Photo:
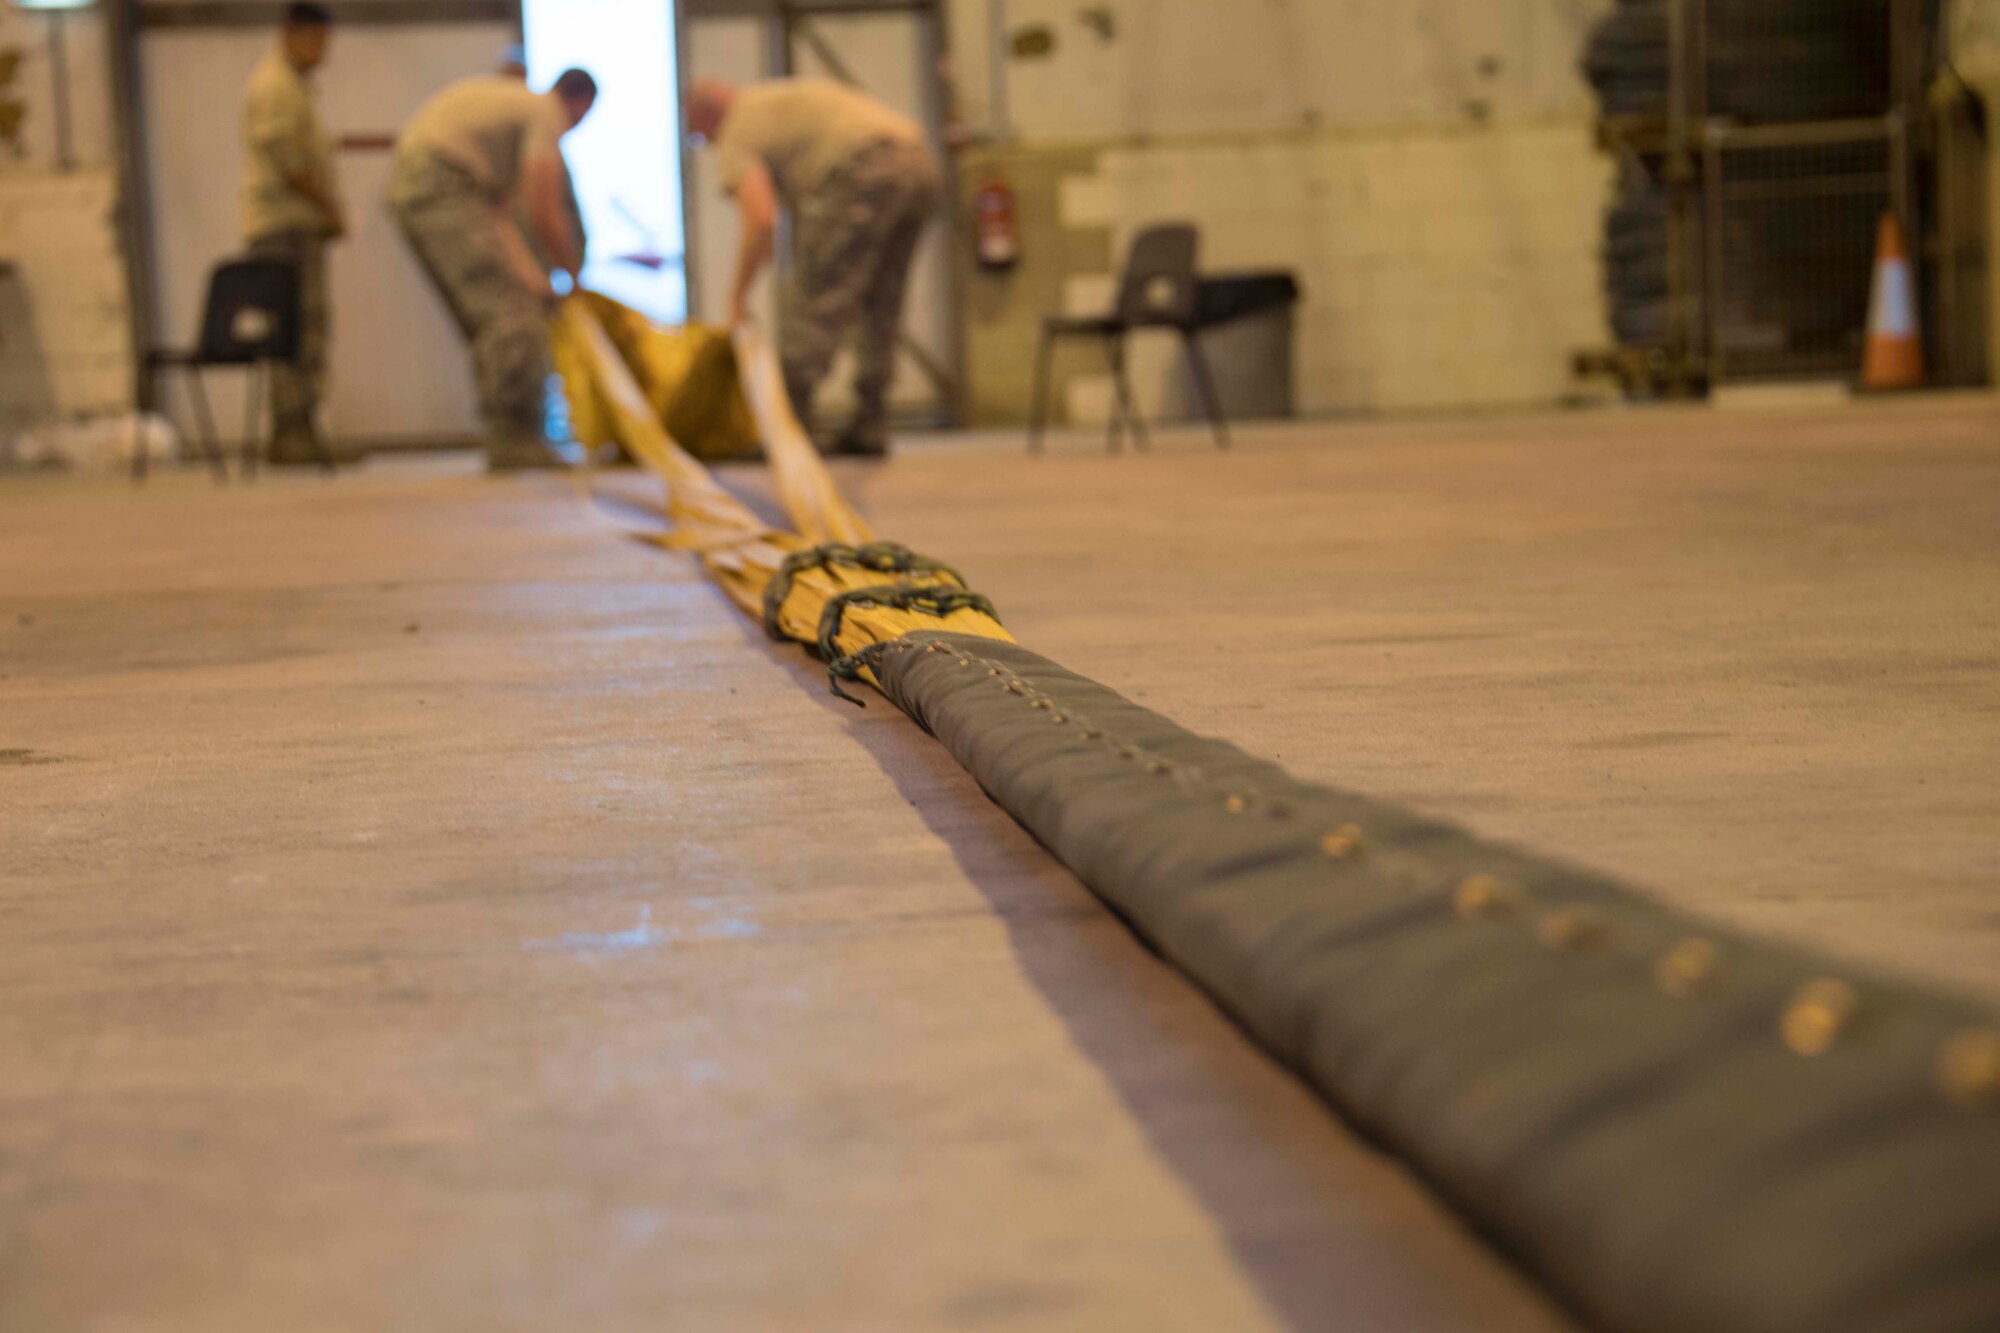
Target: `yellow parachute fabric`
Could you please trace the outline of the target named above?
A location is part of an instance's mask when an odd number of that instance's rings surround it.
[[[1011,635],[986,610],[957,606],[939,613],[873,599],[836,606],[859,592],[885,592],[884,584],[915,583],[944,596],[964,589],[955,575],[927,570],[899,574],[868,562],[868,555],[902,550],[881,542],[841,494],[790,408],[771,346],[753,330],[738,332],[734,361],[751,369],[743,380],[765,434],[763,443],[792,532],[774,529],[719,483],[664,427],[598,314],[598,304],[571,296],[558,313],[555,342],[568,350],[572,368],[621,446],[665,484],[663,512],[673,531],[648,537],[662,547],[692,552],[719,586],[743,610],[768,622],[784,638],[818,648],[825,632],[832,655],[853,657],[919,629],[946,629],[972,636],[1011,642]],[[766,606],[766,593],[781,576],[784,581],[776,606]],[[852,679],[874,682],[865,663]]]
[[[600,294],[585,291],[568,299],[587,308],[628,370],[651,409],[675,441],[698,460],[713,461],[759,456],[758,425],[747,402],[734,348],[727,331],[700,325],[669,327],[654,324],[638,312]],[[574,322],[558,319],[551,329],[551,349],[569,403],[571,435],[588,447],[621,440],[616,413],[591,370],[589,354],[577,339]]]

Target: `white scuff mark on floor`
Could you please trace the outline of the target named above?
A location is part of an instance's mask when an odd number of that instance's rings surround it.
[[[629,929],[606,933],[571,933],[552,940],[529,941],[527,947],[534,949],[554,949],[590,953],[621,953],[650,947],[665,940],[665,933],[651,923],[651,906],[641,906],[637,923]]]
[[[618,1215],[618,1228],[622,1239],[631,1244],[644,1244],[653,1240],[660,1232],[666,1221],[665,1209],[645,1207],[623,1209]]]
[[[591,955],[614,955],[628,953],[661,944],[691,941],[722,941],[751,939],[762,935],[761,923],[741,917],[718,918],[691,930],[677,929],[669,930],[653,924],[651,906],[642,906],[636,923],[628,929],[603,933],[593,932],[568,933],[558,937],[528,940],[523,947],[532,951],[558,951]]]

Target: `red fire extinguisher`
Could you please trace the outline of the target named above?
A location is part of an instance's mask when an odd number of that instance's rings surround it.
[[[1014,190],[999,177],[989,177],[973,195],[973,204],[976,232],[976,255],[981,266],[991,271],[1006,271],[1016,266],[1022,256]]]

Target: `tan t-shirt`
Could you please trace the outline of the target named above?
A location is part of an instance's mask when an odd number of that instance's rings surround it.
[[[520,183],[524,162],[541,157],[561,161],[560,142],[566,128],[565,110],[555,92],[537,94],[519,81],[498,75],[472,78],[448,86],[425,103],[406,126],[398,142],[398,151],[429,150],[465,168],[498,200],[512,196]]]
[[[291,182],[302,177],[317,182],[329,197],[335,197],[331,147],[319,123],[309,81],[278,51],[272,51],[259,63],[245,88],[243,118],[245,173],[242,200],[242,232],[248,242],[288,231],[332,232],[333,221],[319,203],[297,190]]]
[[[915,122],[863,93],[828,79],[771,80],[742,88],[713,141],[723,188],[733,192],[752,163],[763,162],[781,198],[789,202],[813,192],[832,171],[876,143],[921,144],[923,134]]]

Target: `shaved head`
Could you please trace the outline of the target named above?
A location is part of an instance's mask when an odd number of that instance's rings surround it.
[[[719,130],[737,96],[737,87],[720,79],[702,78],[694,81],[687,96],[686,107],[687,131],[705,140],[711,140]]]

